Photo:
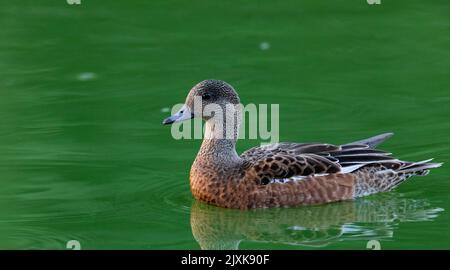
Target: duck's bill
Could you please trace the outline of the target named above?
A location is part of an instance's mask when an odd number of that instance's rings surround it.
[[[193,114],[190,110],[185,104],[178,112],[171,116],[165,119],[164,118],[163,124],[165,125],[172,124],[178,122],[185,121],[183,120],[188,120],[193,118]]]

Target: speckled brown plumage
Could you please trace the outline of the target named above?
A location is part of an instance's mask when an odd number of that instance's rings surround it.
[[[342,145],[315,143],[302,144],[296,143],[278,143],[250,149],[238,156],[235,147],[239,126],[239,121],[234,124],[230,133],[232,137],[225,137],[225,129],[217,129],[216,126],[227,126],[224,119],[199,114],[193,107],[195,97],[202,97],[202,107],[212,103],[224,108],[229,104],[239,104],[239,97],[231,86],[223,81],[213,80],[206,80],[193,87],[188,95],[184,109],[176,115],[165,120],[165,124],[176,122],[178,116],[185,120],[186,113],[193,117],[202,117],[206,122],[206,131],[205,138],[190,171],[190,185],[193,196],[199,200],[222,207],[244,209],[270,207],[289,207],[324,203],[347,200],[379,192],[388,191],[394,188],[407,178],[414,175],[425,175],[430,168],[440,167],[440,163],[418,162],[406,162],[393,158],[389,153],[374,148],[393,134],[383,134],[364,140]],[[239,109],[225,112],[234,113],[233,117],[240,119],[241,113]]]

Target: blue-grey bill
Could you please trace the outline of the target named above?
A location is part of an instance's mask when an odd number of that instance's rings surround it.
[[[184,105],[178,112],[171,116],[163,120],[163,124],[165,125],[170,124],[177,122],[180,122],[185,120],[192,119],[194,115],[186,105]]]

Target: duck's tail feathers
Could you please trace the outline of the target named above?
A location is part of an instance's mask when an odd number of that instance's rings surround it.
[[[402,162],[399,167],[395,166],[387,166],[387,164],[380,164],[376,166],[366,166],[361,169],[354,172],[355,182],[354,197],[360,197],[381,192],[389,191],[395,188],[407,179],[413,176],[424,176],[428,174],[430,169],[440,167],[444,163],[430,163],[431,159],[417,162]]]
[[[429,163],[434,159],[429,159],[423,161],[406,163],[405,166],[401,167],[397,172],[397,173],[402,174],[411,174],[421,176],[427,175],[428,174],[430,169],[435,168],[441,167],[443,163]]]
[[[380,144],[388,139],[394,135],[394,133],[390,132],[389,133],[385,133],[381,134],[365,139],[361,140],[346,144],[347,145],[366,145],[370,148],[375,148]]]

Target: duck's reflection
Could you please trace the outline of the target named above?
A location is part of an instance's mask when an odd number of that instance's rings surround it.
[[[233,210],[210,206],[200,202],[194,202],[191,211],[191,224],[193,236],[199,244],[202,249],[238,249],[240,241],[251,241],[279,243],[293,245],[316,246],[325,246],[335,241],[354,240],[386,239],[392,237],[396,226],[401,222],[424,221],[434,219],[444,209],[431,206],[427,201],[404,198],[399,194],[383,194],[378,196],[352,201],[315,206],[284,209],[260,209],[248,211]]]

